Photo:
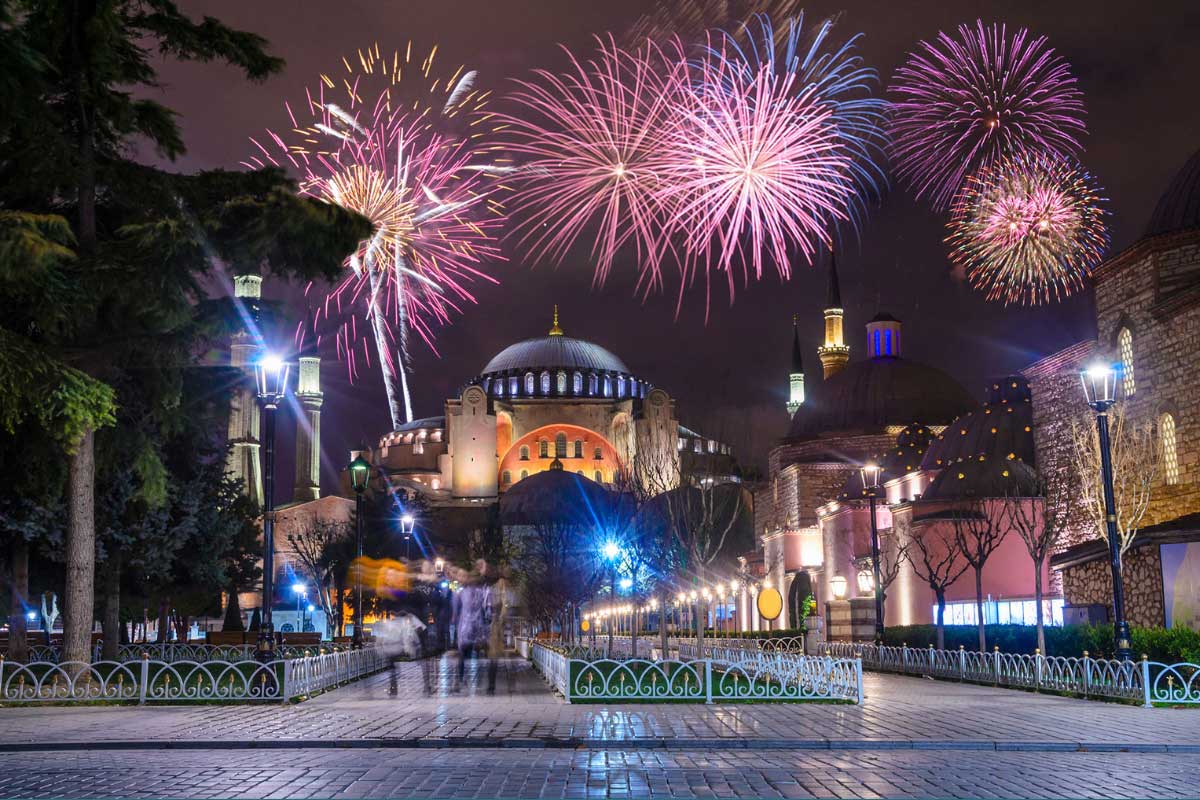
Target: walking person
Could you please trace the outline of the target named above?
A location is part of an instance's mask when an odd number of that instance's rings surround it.
[[[491,614],[490,588],[487,582],[488,565],[484,559],[478,559],[474,571],[465,585],[454,595],[453,612],[453,620],[456,627],[459,658],[457,685],[460,689],[464,683],[466,660],[473,657],[478,658],[481,650],[486,649],[489,637],[489,622]],[[494,687],[494,673],[492,680]]]

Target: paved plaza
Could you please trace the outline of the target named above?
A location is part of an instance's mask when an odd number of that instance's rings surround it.
[[[465,687],[455,690],[453,661],[445,658],[430,675],[437,689],[426,697],[422,664],[402,664],[396,695],[389,693],[390,675],[381,674],[296,705],[0,708],[0,797],[446,797],[1194,797],[1200,794],[1200,725],[1195,711],[1142,708],[901,676],[866,674],[863,706],[823,704],[689,705],[568,705],[521,659],[503,661],[494,697],[484,694],[483,670],[471,663]]]

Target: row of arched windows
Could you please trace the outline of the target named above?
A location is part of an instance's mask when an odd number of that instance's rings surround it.
[[[511,470],[504,470],[501,475],[501,484],[507,486],[513,484]],[[591,478],[598,483],[605,483],[605,473],[600,470],[593,470]],[[518,480],[523,480],[529,477],[529,470],[521,470],[519,474]],[[585,476],[585,471],[581,469],[576,472],[581,476]]]
[[[569,453],[567,436],[563,432],[555,435],[554,446],[554,457],[560,459],[571,458],[580,459],[584,458],[585,442],[581,439],[574,439]],[[538,439],[538,458],[550,458],[550,442],[546,439]],[[519,458],[523,461],[530,459],[530,449],[528,445],[522,445],[519,450]],[[597,446],[593,448],[593,460],[603,460],[603,447]]]
[[[514,375],[482,378],[481,383],[486,392],[495,397],[523,397],[576,396],[615,398],[644,397],[648,387],[643,381],[620,374],[615,375],[591,373],[543,370],[539,375],[530,370],[522,376]]]

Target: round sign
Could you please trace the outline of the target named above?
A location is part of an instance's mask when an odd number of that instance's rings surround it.
[[[757,608],[760,615],[763,619],[770,620],[774,620],[778,618],[782,612],[783,604],[782,596],[778,590],[773,588],[765,588],[757,595]]]
[[[585,632],[589,631],[590,627],[590,621],[586,619],[581,621],[580,627],[582,631]]]

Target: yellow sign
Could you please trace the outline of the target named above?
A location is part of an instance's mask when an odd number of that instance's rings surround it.
[[[581,621],[581,631],[586,632],[590,630],[590,621],[586,619]]]
[[[783,600],[779,590],[772,588],[765,588],[757,595],[757,608],[760,615],[763,619],[770,620],[775,620],[780,616],[783,606]]]

